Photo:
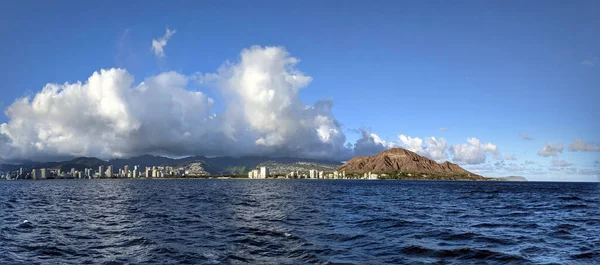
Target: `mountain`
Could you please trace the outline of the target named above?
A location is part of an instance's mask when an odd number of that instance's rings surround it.
[[[494,180],[503,181],[528,181],[525,177],[519,176],[508,176],[504,177],[499,177],[493,178]]]
[[[381,174],[383,173],[397,176],[404,173],[407,177],[419,178],[418,175],[425,175],[429,178],[442,179],[459,179],[484,180],[483,177],[468,171],[455,164],[448,162],[440,163],[402,148],[392,148],[372,156],[356,157],[348,161],[342,166],[338,168],[338,171],[344,171],[348,174],[363,174],[369,172]]]
[[[65,172],[73,168],[81,171],[85,168],[91,168],[96,169],[100,166],[105,166],[112,165],[115,170],[122,168],[127,165],[131,167],[138,165],[141,169],[154,166],[165,166],[182,167],[187,170],[193,171],[198,175],[231,175],[244,175],[249,171],[262,165],[272,167],[274,173],[289,173],[289,171],[301,170],[314,165],[315,169],[328,170],[333,170],[342,163],[334,161],[308,159],[285,157],[276,158],[264,157],[215,157],[193,156],[181,158],[171,158],[159,156],[147,155],[143,155],[126,159],[114,159],[106,161],[95,158],[83,157],[57,162],[30,162],[18,165],[14,164],[6,164],[0,165],[0,171],[8,171],[17,170],[22,166],[28,173],[31,169],[42,168],[47,168],[54,169],[59,168]]]

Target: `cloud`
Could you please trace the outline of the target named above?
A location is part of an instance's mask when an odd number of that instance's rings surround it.
[[[456,162],[460,162],[468,164],[481,164],[486,162],[487,154],[490,153],[495,156],[499,155],[498,154],[498,149],[496,145],[489,143],[481,144],[479,140],[475,138],[468,138],[467,140],[468,144],[463,144],[455,145],[449,148],[450,151],[453,155],[453,160]]]
[[[526,170],[527,169],[523,167],[513,163],[508,163],[504,168],[504,170],[511,172],[522,172]]]
[[[165,57],[164,47],[167,45],[168,41],[176,32],[176,30],[170,30],[167,26],[166,31],[162,38],[152,40],[152,49],[156,57],[160,58]]]
[[[358,139],[354,145],[354,154],[358,156],[368,156],[376,154],[382,151],[396,146],[394,143],[389,143],[383,140],[378,136],[376,134],[367,132],[365,129],[360,129],[359,132],[361,134],[361,138]]]
[[[581,139],[577,137],[569,146],[569,151],[574,151],[574,152],[578,151],[587,152],[595,152],[600,151],[600,144],[596,144],[586,143]]]
[[[587,66],[589,67],[593,67],[598,64],[599,60],[597,57],[592,57],[592,58],[581,61],[581,65]]]
[[[525,160],[524,164],[526,165],[530,165],[537,164],[535,161],[527,160]]]
[[[286,156],[339,159],[350,157],[352,150],[345,146],[346,138],[339,123],[332,113],[333,105],[331,101],[322,100],[310,105],[301,101],[299,91],[309,85],[312,79],[296,69],[298,60],[281,47],[264,47],[254,46],[241,52],[239,62],[223,64],[216,73],[188,76],[175,72],[167,72],[146,78],[140,84],[134,84],[134,77],[124,69],[101,70],[92,74],[87,81],[61,84],[48,84],[34,96],[18,99],[5,110],[9,121],[0,125],[0,159],[17,159],[22,158],[42,160],[68,156],[96,156],[102,158],[123,157],[142,154],[184,155],[233,156],[249,155]],[[214,86],[224,99],[224,110],[216,112],[214,100],[203,93],[187,89],[197,80],[197,76],[201,76],[207,85]],[[166,36],[172,35],[168,29]]]
[[[562,152],[563,150],[563,145],[561,144],[554,145],[552,142],[550,142],[546,144],[537,154],[544,157],[548,157],[551,156],[556,157],[558,153]]]
[[[552,161],[552,166],[555,167],[567,167],[573,165],[573,164],[563,160],[559,160],[556,158],[555,157]]]
[[[526,134],[520,134],[520,137],[524,140],[533,140],[533,138]]]
[[[436,139],[435,137],[425,137],[425,145],[423,144],[423,140],[417,137],[411,137],[402,134],[398,136],[402,145],[408,150],[416,153],[420,155],[425,156],[434,160],[447,160],[448,156],[446,152],[447,146],[447,141],[443,138]]]
[[[504,160],[517,160],[517,158],[513,155],[505,155],[504,158]]]
[[[440,130],[439,128],[440,132],[445,132],[449,129],[447,128],[440,128]]]
[[[466,169],[472,172],[479,173],[479,174],[486,173],[490,173],[495,172],[496,169],[491,165],[489,164],[480,164],[478,165],[466,165],[465,168]]]

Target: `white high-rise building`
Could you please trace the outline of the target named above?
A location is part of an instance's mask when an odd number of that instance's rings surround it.
[[[44,167],[43,169],[40,169],[40,173],[41,179],[46,179],[47,177],[47,171]]]
[[[107,174],[105,175],[109,178],[112,178],[113,176],[113,166],[111,165],[109,165],[107,169]]]
[[[41,173],[40,169],[33,169],[31,174],[31,178],[35,180],[40,179],[41,179]]]
[[[260,167],[260,178],[266,179],[268,177],[269,173],[269,169],[266,167]]]
[[[310,170],[309,171],[309,178],[313,179],[317,177],[317,171],[313,169],[312,169]]]

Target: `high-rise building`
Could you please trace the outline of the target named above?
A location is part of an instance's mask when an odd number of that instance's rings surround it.
[[[110,165],[108,167],[106,176],[109,178],[112,178],[113,176],[113,167],[114,166]]]
[[[123,176],[124,174],[124,176],[128,176],[129,172],[129,165],[125,165],[124,168]]]
[[[47,171],[44,167],[43,169],[40,169],[40,173],[41,179],[47,179]]]
[[[24,174],[24,169],[21,167],[19,170],[19,176],[25,175]]]
[[[309,178],[313,179],[317,177],[317,171],[313,169],[312,169],[310,170],[309,171]]]
[[[41,173],[40,169],[33,169],[31,174],[31,178],[35,180],[41,179]]]
[[[147,167],[146,168],[145,173],[145,177],[147,178],[151,177],[151,169]]]
[[[264,179],[268,177],[269,173],[269,169],[266,167],[260,167],[260,178],[263,178]]]
[[[99,178],[103,178],[105,177],[105,173],[104,168],[103,166],[99,166],[99,173],[98,171],[99,175]]]

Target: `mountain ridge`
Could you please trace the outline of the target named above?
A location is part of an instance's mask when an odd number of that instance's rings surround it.
[[[250,170],[266,163],[289,164],[304,162],[328,165],[332,168],[338,167],[342,163],[337,161],[325,160],[296,158],[292,157],[274,157],[254,156],[232,157],[228,156],[224,157],[191,156],[179,158],[172,158],[147,154],[128,158],[120,158],[108,160],[103,160],[93,157],[77,157],[69,160],[54,162],[29,162],[22,164],[0,164],[0,171],[10,171],[17,170],[22,167],[26,171],[42,168],[59,168],[62,170],[67,171],[73,168],[82,171],[86,168],[91,168],[96,169],[100,166],[105,166],[112,165],[115,169],[122,168],[126,165],[130,166],[139,165],[141,169],[153,166],[166,166],[185,167],[191,164],[202,164],[208,173],[216,175],[221,174],[236,174],[240,175],[245,174]]]
[[[402,148],[393,148],[382,151],[378,154],[371,156],[361,156],[353,158],[337,169],[339,171],[344,171],[348,174],[362,174],[370,172],[380,174],[392,174],[407,173],[411,176],[411,174],[420,174],[444,176],[463,176],[467,179],[484,180],[482,176],[475,174],[464,169],[458,165],[448,161],[441,163]]]

